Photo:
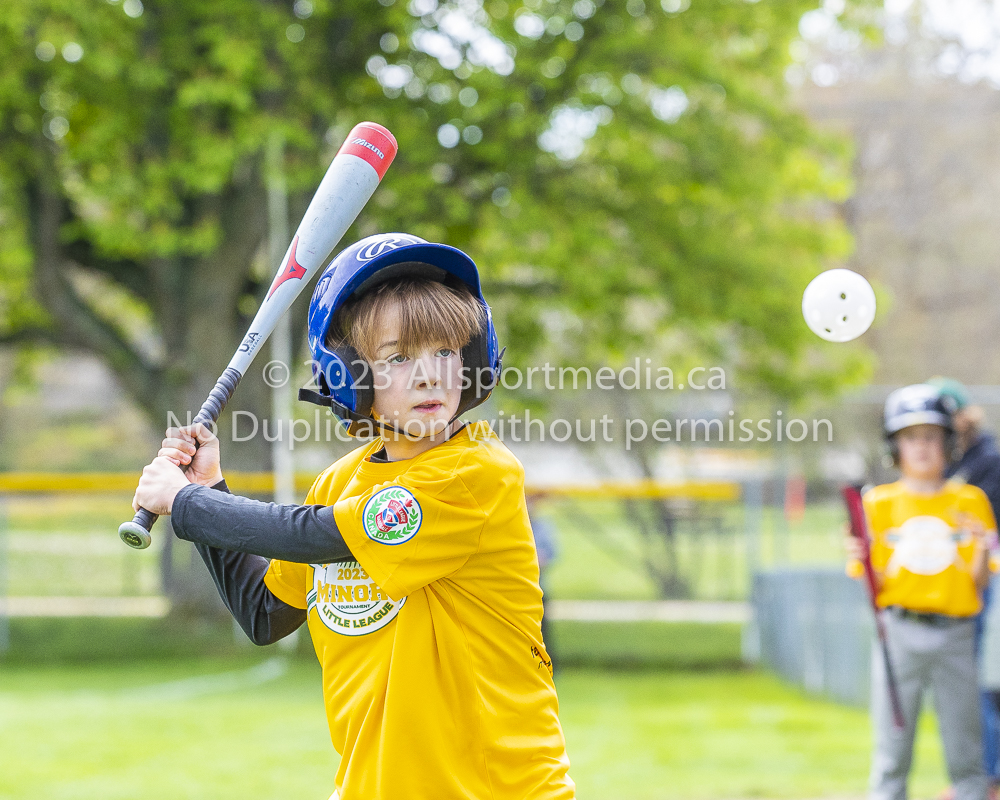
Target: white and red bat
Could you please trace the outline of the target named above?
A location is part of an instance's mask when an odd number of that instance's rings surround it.
[[[193,422],[214,425],[234,392],[238,383],[279,320],[308,282],[328,261],[338,243],[373,194],[397,152],[397,144],[392,134],[382,126],[368,121],[355,126],[331,163],[304,215],[265,298],[235,354]],[[119,526],[119,535],[130,547],[142,549],[151,543],[150,530],[158,516],[141,508],[132,520]]]

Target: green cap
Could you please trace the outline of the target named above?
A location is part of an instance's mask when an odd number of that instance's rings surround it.
[[[964,385],[957,380],[941,376],[935,376],[925,383],[936,387],[942,395],[951,397],[955,402],[956,410],[961,410],[969,405],[968,393]]]

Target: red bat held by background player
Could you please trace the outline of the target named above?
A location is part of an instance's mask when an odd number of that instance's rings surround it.
[[[311,278],[325,265],[337,244],[373,194],[396,154],[397,144],[392,134],[381,125],[365,122],[355,126],[333,160],[308,207],[264,300],[235,354],[192,423],[211,425],[217,421],[251,362],[282,316]],[[147,548],[152,540],[149,531],[158,516],[142,508],[133,519],[119,526],[119,535],[126,544],[137,549]]]
[[[878,585],[871,557],[871,542],[860,488],[853,486],[842,488],[842,495],[847,506],[851,535],[861,543],[863,550],[861,561],[864,569],[866,582],[885,670],[894,725],[898,729],[904,729],[905,722],[899,697],[897,684],[888,648],[887,636],[881,610],[877,603]]]

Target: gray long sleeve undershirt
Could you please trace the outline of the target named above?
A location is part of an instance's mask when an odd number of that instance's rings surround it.
[[[173,505],[172,522],[176,536],[194,543],[211,574],[223,601],[252,642],[259,645],[270,644],[290,634],[306,620],[306,611],[285,603],[267,588],[263,580],[271,558],[302,563],[330,563],[354,559],[334,523],[332,508],[321,506],[281,506],[231,495],[223,481],[210,488],[193,484],[179,491]]]
[[[350,560],[352,556],[337,527],[332,507],[319,505],[281,505],[253,500],[190,483],[177,494],[172,509],[172,523],[179,538],[220,548],[258,555],[266,558],[308,564],[322,564]]]

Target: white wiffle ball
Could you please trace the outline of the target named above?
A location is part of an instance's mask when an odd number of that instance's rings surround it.
[[[848,269],[839,268],[826,271],[815,277],[805,289],[802,301],[803,316],[810,329],[823,339],[833,342],[846,342],[861,336],[871,325],[874,320],[876,311],[876,297],[871,285],[864,277]]]

